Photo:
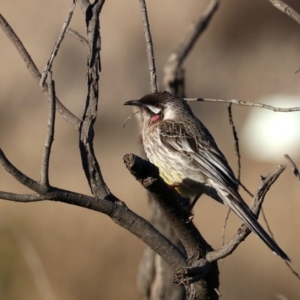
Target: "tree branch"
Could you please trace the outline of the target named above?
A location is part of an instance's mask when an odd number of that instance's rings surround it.
[[[293,8],[288,5],[283,1],[279,0],[268,0],[271,4],[279,10],[287,15],[299,24],[300,24],[300,14],[293,9]]]
[[[47,198],[39,194],[17,194],[8,192],[0,191],[0,199],[12,201],[25,203],[32,202],[42,201],[47,199]]]
[[[31,202],[45,200],[51,200],[87,208],[107,215],[116,223],[129,231],[143,241],[169,264],[175,269],[186,267],[187,263],[185,255],[165,237],[147,221],[133,212],[127,207],[106,200],[85,195],[61,189],[52,186],[48,191],[41,191],[41,194],[37,195],[35,194],[21,195],[3,192],[0,192],[0,198],[13,201],[24,202]]]
[[[159,175],[158,168],[149,162],[138,157],[133,154],[128,154],[124,156],[124,162],[129,171],[142,185],[151,195],[162,212],[166,217],[172,228],[182,243],[187,254],[188,264],[185,268],[176,269],[177,273],[175,280],[178,284],[188,285],[196,281],[195,285],[190,286],[192,290],[195,289],[197,293],[204,290],[211,295],[212,299],[215,299],[215,293],[214,289],[218,287],[218,269],[217,264],[207,264],[205,258],[210,251],[212,251],[212,247],[206,242],[192,222],[186,222],[187,218],[187,213],[181,205],[181,201],[182,197],[173,189],[166,184]],[[194,273],[188,271],[187,266],[193,269]],[[191,290],[186,289],[187,295],[191,294]],[[191,278],[185,278],[192,276]],[[209,276],[211,281],[208,279]]]
[[[93,140],[94,136],[94,125],[97,116],[99,89],[99,73],[101,70],[100,57],[101,41],[99,28],[100,26],[99,16],[105,0],[96,0],[93,4],[88,7],[86,11],[82,11],[85,13],[86,19],[89,49],[87,63],[87,92],[84,111],[81,125],[80,126],[80,139],[79,144],[83,168],[92,192],[95,197],[115,201],[119,201],[110,191],[105,183],[101,173],[100,167],[94,152]]]
[[[13,44],[23,60],[26,66],[36,83],[39,84],[41,75],[34,62],[22,43],[21,41],[7,22],[4,17],[0,13],[0,26],[4,32]],[[58,98],[56,98],[57,110],[63,117],[67,121],[70,123],[78,130],[80,125],[80,120],[73,114],[60,102]],[[48,86],[45,84],[42,90],[44,93],[48,94]]]
[[[86,49],[89,49],[89,47],[87,39],[85,38],[76,31],[70,28],[67,28],[66,32],[70,35],[74,37],[81,42],[82,42]]]
[[[249,106],[254,107],[267,109],[271,110],[275,112],[291,112],[300,111],[300,107],[282,108],[275,107],[268,105],[260,103],[255,103],[246,101],[236,100],[235,99],[229,100],[220,99],[200,98],[183,98],[188,102],[195,101],[211,102],[228,103],[236,105],[245,106]]]
[[[285,154],[284,157],[288,160],[292,167],[292,170],[296,178],[300,181],[300,174],[299,169],[298,169],[296,164],[295,163],[288,154]]]
[[[154,93],[158,91],[157,84],[157,79],[155,63],[155,58],[154,54],[153,45],[150,29],[149,21],[148,20],[147,9],[146,5],[145,0],[139,0],[140,4],[140,8],[142,16],[142,20],[144,31],[145,38],[146,42],[146,46],[148,57],[148,62],[150,74],[150,84],[152,93]]]
[[[43,189],[41,185],[36,181],[30,178],[17,169],[6,157],[1,148],[0,149],[0,162],[7,172],[11,174],[16,180],[30,189],[40,194],[43,193]]]
[[[44,150],[42,158],[41,175],[41,179],[40,181],[42,185],[43,185],[45,189],[49,188],[49,166],[51,149],[54,138],[55,116],[56,105],[55,100],[56,97],[55,92],[55,85],[53,80],[52,79],[52,72],[48,71],[47,79],[47,83],[49,88],[49,109],[48,124],[46,141],[44,146]]]
[[[72,3],[69,9],[67,17],[63,25],[60,33],[55,44],[49,59],[43,72],[40,81],[40,86],[43,87],[46,79],[46,77],[49,71],[51,70],[53,62],[56,56],[59,49],[60,45],[64,38],[65,34],[70,22],[73,15],[74,10],[76,5],[76,0],[72,0]]]
[[[181,66],[185,59],[188,55],[198,39],[207,27],[218,7],[221,0],[211,0],[209,4],[204,13],[199,16],[198,20],[192,23],[188,28],[183,38],[179,43],[177,47],[172,51],[164,67],[164,85],[166,90],[175,95],[178,95],[179,90],[178,83],[183,80],[183,76]],[[184,97],[182,92],[180,96]]]
[[[260,186],[259,186],[258,190],[253,199],[252,207],[251,209],[255,216],[258,218],[265,196],[268,191],[280,175],[285,169],[285,166],[280,165],[271,173],[265,178],[262,177]],[[207,261],[212,262],[224,258],[229,255],[233,253],[233,252],[238,246],[241,242],[245,240],[247,236],[251,233],[251,230],[247,228],[244,223],[239,229],[237,233],[231,240],[231,241],[218,250],[209,252],[206,256]]]

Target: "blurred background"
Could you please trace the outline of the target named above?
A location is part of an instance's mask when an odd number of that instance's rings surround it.
[[[136,287],[136,274],[145,245],[135,237],[111,221],[107,216],[74,206],[48,201],[38,203],[22,204],[0,200],[0,299],[12,300],[39,299],[125,299],[141,299]],[[245,1],[227,0],[222,3],[214,18],[186,61],[186,92],[188,97],[202,97],[262,102],[279,106],[300,106],[300,73],[294,74],[300,67],[300,26],[272,6],[268,1],[258,0]],[[110,189],[134,211],[144,217],[148,218],[146,193],[126,170],[122,160],[125,153],[139,153],[138,129],[134,117],[122,129],[122,124],[132,111],[122,105],[127,100],[139,98],[150,91],[147,58],[138,1],[124,1],[110,0],[105,3],[101,15],[101,34],[102,38],[99,115],[96,125],[95,147],[104,177]],[[0,30],[0,145],[7,156],[20,170],[35,179],[39,180],[41,159],[47,125],[48,103],[5,34]],[[282,155],[289,153],[300,168],[300,113],[276,113],[255,108],[233,106],[233,114],[240,141],[242,160],[242,181],[253,193],[258,188],[261,175],[267,175],[279,165],[288,163]],[[225,299],[292,299],[299,299],[300,284],[281,259],[277,257],[255,236],[251,235],[237,250],[220,265],[220,291]],[[44,68],[66,16],[71,1],[61,0],[20,0],[10,1],[0,0],[1,12],[19,36],[40,70]],[[300,271],[300,201],[300,186],[289,166],[267,195],[264,210],[276,239],[285,252],[292,258],[294,269]],[[208,1],[193,1],[166,0],[147,2],[159,81],[162,90],[163,67],[171,51],[185,32],[188,25],[206,8]],[[59,99],[77,116],[81,118],[85,96],[86,51],[84,47],[72,37],[66,36],[54,64],[53,74]],[[50,175],[52,185],[86,194],[90,193],[80,162],[77,132],[58,115],[55,139],[52,151]],[[191,103],[192,109],[211,131],[236,173],[237,167],[226,104],[206,103]],[[195,222],[210,244],[216,248],[221,246],[222,228],[227,208],[203,196],[195,208]],[[21,193],[30,192],[0,168],[0,190]],[[85,35],[84,19],[78,6],[70,26]],[[226,233],[226,241],[235,233],[241,222],[231,213]],[[300,13],[300,2],[289,0],[289,4]],[[40,292],[47,289],[49,298],[44,298]],[[250,197],[241,192],[246,202],[251,203]],[[42,263],[43,272],[39,271]]]

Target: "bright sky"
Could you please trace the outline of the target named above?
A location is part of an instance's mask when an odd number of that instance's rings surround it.
[[[300,112],[290,112],[286,113],[278,112],[274,112],[266,109],[256,108],[251,108],[251,111],[241,131],[241,143],[242,151],[247,155],[256,160],[270,161],[279,163],[283,161],[283,155],[288,154],[295,159],[300,156]],[[277,107],[300,107],[300,95],[298,97],[287,95],[271,95],[262,99],[258,99],[257,102],[268,104]]]

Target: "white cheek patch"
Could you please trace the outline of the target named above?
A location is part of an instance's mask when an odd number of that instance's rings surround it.
[[[161,112],[162,108],[161,107],[157,107],[152,105],[147,105],[148,108],[155,114],[159,114]]]

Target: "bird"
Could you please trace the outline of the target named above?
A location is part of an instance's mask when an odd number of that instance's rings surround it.
[[[187,102],[182,98],[173,95],[166,91],[148,94],[137,100],[131,100],[124,103],[124,105],[136,106],[141,110],[143,122],[142,138],[145,152],[150,162],[157,166],[161,177],[167,184],[175,188],[183,196],[192,200],[191,209],[203,193],[209,196],[215,200],[229,207],[243,222],[249,229],[262,239],[262,240],[273,252],[285,260],[290,262],[290,258],[285,253],[269,235],[259,223],[257,219],[240,195],[238,191],[238,181],[235,176],[225,157],[218,147],[213,137],[209,131],[204,125],[193,113]]]

